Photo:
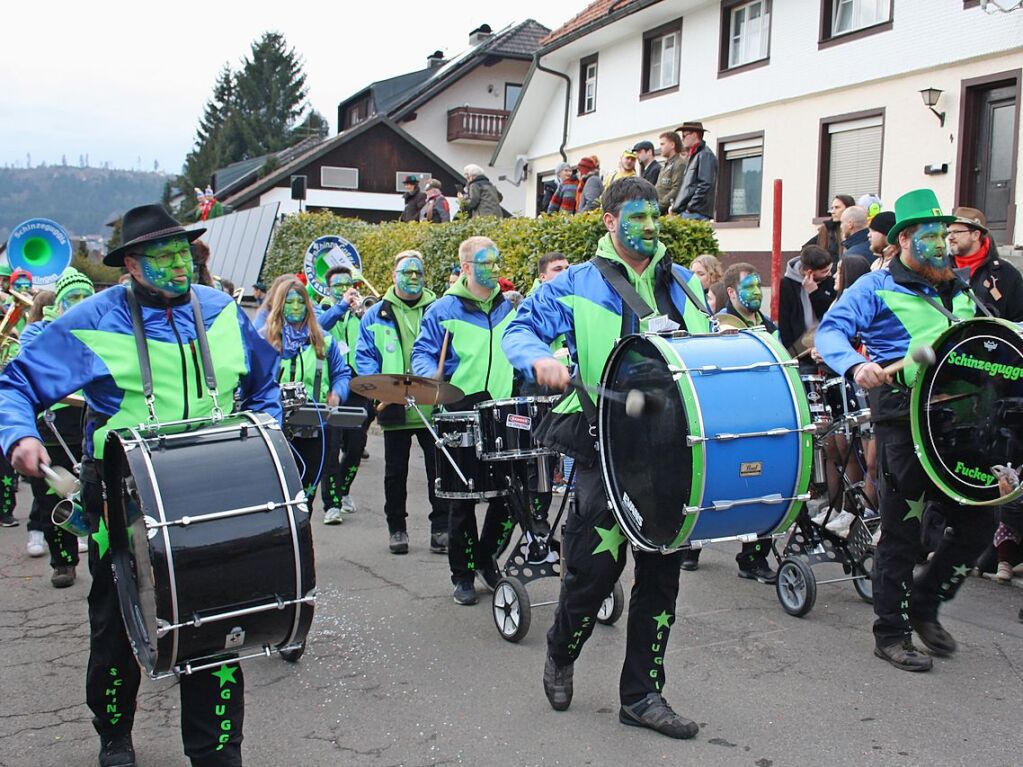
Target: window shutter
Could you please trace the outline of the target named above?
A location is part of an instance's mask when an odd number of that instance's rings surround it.
[[[359,181],[359,174],[358,169],[354,168],[341,167],[321,166],[321,175],[320,186],[324,188],[351,189],[358,189]]]
[[[837,123],[829,126],[830,142],[830,165],[828,183],[828,201],[839,194],[846,194],[855,198],[868,193],[876,194],[880,193],[883,119],[879,116],[845,123]]]

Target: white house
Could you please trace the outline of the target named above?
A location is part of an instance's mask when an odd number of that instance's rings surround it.
[[[889,207],[902,192],[927,185],[935,190],[944,208],[967,204],[985,210],[999,244],[1023,243],[1023,220],[1017,216],[1021,159],[1019,107],[1023,62],[1023,12],[991,14],[978,0],[597,0],[543,41],[492,163],[503,168],[525,154],[531,188],[535,191],[565,154],[571,163],[586,155],[598,154],[604,170],[613,169],[622,150],[680,125],[685,120],[701,120],[710,131],[705,138],[720,160],[715,229],[722,247],[732,257],[764,262],[772,243],[773,179],[783,179],[782,248],[794,252],[812,235],[834,194],[878,193]]]

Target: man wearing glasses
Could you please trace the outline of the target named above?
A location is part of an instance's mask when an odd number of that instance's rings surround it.
[[[967,207],[958,207],[952,212],[957,219],[948,225],[948,243],[956,268],[969,268],[969,285],[980,301],[996,316],[1014,322],[1023,322],[1023,280],[1016,267],[998,257],[997,247],[986,226],[986,218],[980,210]]]
[[[713,219],[718,166],[716,157],[704,141],[705,128],[700,121],[687,121],[675,130],[682,136],[683,153],[686,157],[687,162],[682,184],[671,210],[684,218],[706,220]]]

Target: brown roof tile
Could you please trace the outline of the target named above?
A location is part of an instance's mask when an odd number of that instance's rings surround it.
[[[540,41],[542,45],[547,45],[615,11],[619,10],[639,1],[640,0],[595,0],[579,13],[546,37]]]

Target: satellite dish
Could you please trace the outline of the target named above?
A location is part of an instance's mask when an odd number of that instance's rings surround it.
[[[516,183],[525,181],[528,173],[528,160],[526,156],[522,155],[518,155],[516,161],[513,172],[513,178],[515,179]]]
[[[981,0],[980,4],[982,9],[989,14],[993,14],[998,12],[1007,13],[1023,8],[1023,0]]]

